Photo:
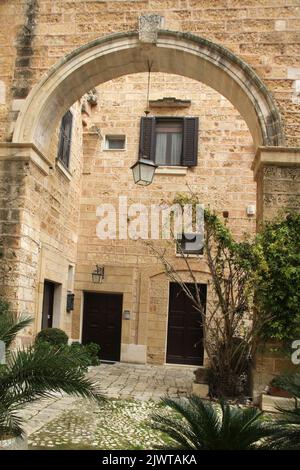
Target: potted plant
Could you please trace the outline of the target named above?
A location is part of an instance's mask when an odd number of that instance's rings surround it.
[[[278,377],[273,378],[268,388],[268,395],[274,396],[287,398],[291,398],[293,395],[287,390],[282,386],[282,377],[278,376]]]
[[[6,348],[5,360],[2,359],[0,366],[0,450],[24,449],[28,446],[22,425],[22,420],[18,412],[26,405],[38,399],[51,397],[54,392],[63,392],[69,394],[98,400],[102,399],[96,386],[86,377],[82,368],[82,351],[73,351],[65,347],[58,348],[44,342],[31,346],[26,349],[12,350],[12,344],[18,332],[30,324],[32,320],[28,317],[15,315],[10,311],[8,303],[0,299],[0,339]]]

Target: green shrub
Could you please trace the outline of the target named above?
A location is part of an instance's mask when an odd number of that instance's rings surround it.
[[[3,315],[8,313],[9,311],[9,303],[2,298],[0,296],[0,315]]]
[[[100,364],[99,354],[100,350],[100,346],[98,344],[90,342],[92,343],[90,343],[86,345],[85,346],[86,351],[89,356],[91,361],[91,365],[95,366]]]
[[[77,351],[81,351],[86,358],[86,366],[95,366],[100,364],[100,360],[98,355],[100,350],[100,348],[98,344],[94,343],[90,343],[86,345],[84,345],[78,342],[74,342],[70,345],[71,350]]]
[[[67,344],[55,345],[43,340],[35,341],[34,349],[38,351],[41,354],[46,354],[50,347],[53,351],[58,351],[67,354],[70,358],[72,363],[72,357],[74,360],[74,367],[78,367],[78,368],[82,373],[86,372],[88,367],[90,364],[90,358],[83,349],[79,347],[75,347]]]
[[[264,324],[263,333],[264,339],[272,339],[290,343],[292,339],[298,339],[300,334],[300,214],[298,213],[291,213],[282,218],[266,223],[256,239],[256,249],[261,253],[262,259],[261,267],[257,271],[255,291],[256,306],[261,316],[265,316],[270,319]]]
[[[271,384],[274,386],[279,387],[288,392],[299,399],[300,399],[300,366],[296,367],[294,372],[288,373],[282,374],[284,375],[277,376],[272,380]]]
[[[67,345],[68,341],[68,337],[66,333],[62,330],[57,328],[48,328],[41,330],[36,337],[36,343],[41,342],[46,342],[54,346],[60,346]]]

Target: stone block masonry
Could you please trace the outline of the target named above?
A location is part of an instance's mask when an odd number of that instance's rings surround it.
[[[75,339],[81,338],[84,291],[123,292],[123,308],[130,311],[130,320],[122,320],[121,360],[164,364],[166,356],[168,309],[168,282],[156,261],[141,243],[130,240],[104,241],[96,238],[96,206],[103,201],[115,203],[119,195],[127,195],[129,200],[158,203],[172,199],[176,193],[187,191],[187,183],[198,193],[203,202],[221,213],[225,210],[229,212],[229,224],[237,238],[242,238],[244,231],[254,234],[256,219],[246,215],[246,205],[255,205],[257,193],[257,220],[270,218],[281,208],[295,209],[299,207],[299,157],[300,135],[299,104],[300,6],[298,0],[217,0],[133,0],[120,1],[3,0],[0,6],[0,217],[1,293],[11,301],[14,309],[32,314],[34,322],[29,333],[31,338],[41,327],[44,281],[51,281],[60,289],[55,304],[55,323]],[[283,128],[286,148],[254,148],[253,141],[245,122],[227,99],[191,78],[153,72],[151,83],[151,98],[158,100],[170,96],[192,102],[183,114],[200,118],[198,167],[175,173],[165,168],[160,169],[151,187],[142,189],[134,186],[129,168],[138,156],[139,120],[146,107],[147,75],[142,73],[121,77],[98,86],[98,106],[90,110],[78,100],[71,108],[74,118],[73,124],[70,166],[66,171],[56,161],[59,128],[54,133],[43,155],[31,142],[18,141],[18,145],[9,144],[16,121],[30,92],[57,62],[79,47],[112,33],[140,30],[140,41],[149,54],[157,36],[144,34],[139,19],[149,15],[167,30],[174,30],[176,42],[182,33],[192,33],[223,47],[235,54],[235,64],[240,59],[252,67],[262,81],[261,89],[270,91],[280,112],[282,124],[277,114],[268,113],[265,127],[271,130],[271,145],[278,145],[278,129]],[[70,80],[40,117],[39,137],[41,141],[55,119],[51,120],[57,110],[65,112],[69,106],[68,95],[91,78],[82,73],[77,82]],[[281,363],[266,358],[267,371],[257,362],[260,378],[256,383],[259,390],[272,374],[280,371]],[[125,151],[105,151],[103,144],[106,135],[126,135]],[[95,286],[91,281],[91,272],[97,263],[105,265],[106,277],[101,285]],[[67,315],[65,302],[67,290],[75,290],[75,311]],[[198,282],[209,282],[204,258],[199,264]],[[156,109],[154,115],[182,115],[183,110]],[[242,112],[244,103],[237,91],[232,99]],[[190,57],[183,74],[193,74],[195,66]],[[174,246],[168,246],[170,256],[182,267],[175,255]],[[121,66],[112,58],[105,70]],[[51,83],[50,79],[41,92],[48,94]],[[253,170],[257,184],[253,180]]]
[[[41,0],[29,0],[22,2],[13,2],[6,0],[0,5],[0,20],[3,24],[3,39],[0,53],[6,62],[2,75],[8,91],[12,87],[14,91],[8,94],[6,106],[0,105],[0,119],[3,123],[16,118],[11,114],[11,104],[16,95],[25,97],[28,91],[54,63],[75,48],[94,39],[113,32],[137,30],[140,16],[146,14],[164,15],[164,29],[195,33],[230,49],[252,66],[272,92],[279,107],[285,124],[287,143],[296,147],[300,143],[299,114],[298,108],[288,109],[294,95],[295,79],[290,78],[289,67],[299,67],[300,38],[297,26],[300,14],[298,1],[270,0],[247,2],[241,0],[221,2],[182,0],[166,2],[161,0],[127,1],[84,1],[68,2]],[[8,138],[11,127],[0,127],[8,133],[2,135],[3,139]]]

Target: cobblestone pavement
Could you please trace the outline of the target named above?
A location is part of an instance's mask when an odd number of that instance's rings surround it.
[[[132,399],[128,400],[111,398],[103,402],[97,403],[84,399],[76,402],[76,409],[65,411],[56,418],[29,436],[28,441],[29,449],[36,450],[54,449],[59,450],[91,450],[100,449],[110,450],[151,449],[167,445],[170,439],[158,430],[152,428],[152,414],[163,411],[159,402],[151,400],[144,401]]]
[[[91,368],[88,375],[94,382],[98,382],[103,395],[109,398],[133,399],[141,401],[158,401],[162,396],[167,395],[173,397],[185,395],[191,392],[193,377],[193,371],[197,367],[164,366],[160,366],[144,364],[129,364],[123,363],[107,364],[103,363],[99,366]],[[75,410],[80,402],[79,398],[54,394],[52,398],[38,401],[27,406],[22,413],[22,417],[25,418],[25,430],[29,436],[47,424],[56,419],[64,412]]]
[[[155,401],[160,399],[163,395],[167,394],[172,397],[183,395],[191,392],[193,377],[193,371],[197,367],[184,367],[162,366],[139,364],[114,363],[116,364],[102,364],[98,367],[94,367],[90,373],[92,380],[99,381],[102,390],[105,396],[113,398],[122,398],[126,399],[133,398],[144,401],[150,399]]]

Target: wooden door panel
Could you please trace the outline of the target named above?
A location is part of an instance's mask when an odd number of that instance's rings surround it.
[[[85,293],[84,304],[82,342],[86,344],[90,342],[96,342],[100,347],[100,358],[105,360],[120,361],[121,335],[122,303],[122,294],[109,294]]]
[[[168,325],[167,350],[167,355],[166,359],[168,363],[199,365],[203,365],[203,332],[200,314],[195,308],[192,302],[182,290],[180,286],[172,282],[170,285],[169,312]],[[199,285],[204,305],[206,301],[206,285]],[[190,290],[194,288],[194,285],[189,285]]]
[[[52,328],[53,324],[53,310],[54,298],[55,284],[49,281],[44,281],[43,303],[42,312],[42,329],[48,328]]]

